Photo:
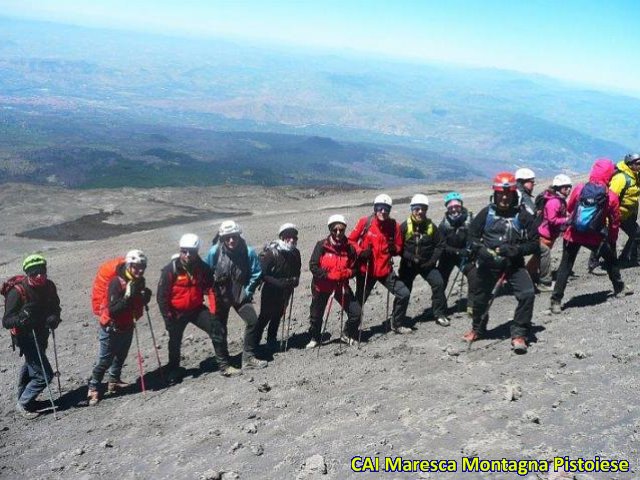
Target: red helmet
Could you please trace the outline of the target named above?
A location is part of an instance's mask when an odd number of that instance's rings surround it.
[[[496,175],[493,180],[492,190],[496,191],[516,191],[516,178],[512,173],[508,172],[501,172]]]

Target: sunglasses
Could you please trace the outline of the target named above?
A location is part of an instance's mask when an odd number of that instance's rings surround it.
[[[427,211],[428,209],[428,207],[426,206],[415,206],[410,209],[413,211]]]
[[[233,241],[237,242],[239,240],[239,236],[235,235],[231,235],[231,236],[224,237],[222,238],[223,242],[229,242]]]
[[[346,228],[340,227],[334,227],[331,231],[334,233],[342,233],[346,231]]]
[[[180,249],[180,254],[184,255],[193,256],[197,255],[197,253],[198,251],[194,249]]]
[[[375,211],[378,212],[382,212],[389,213],[391,209],[390,207],[384,206],[377,206],[376,208],[375,206]]]
[[[132,270],[141,271],[145,271],[146,267],[146,265],[142,264],[131,264],[131,266],[130,266]]]

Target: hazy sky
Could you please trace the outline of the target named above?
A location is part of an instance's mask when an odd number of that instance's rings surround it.
[[[441,61],[477,66],[506,68],[526,72],[534,72],[583,83],[640,93],[640,0],[395,0],[312,0],[306,1],[232,0],[39,0],[35,2],[20,0],[0,0],[0,14],[83,25],[112,27],[175,34],[269,40],[303,46],[326,47],[382,53],[389,56]]]

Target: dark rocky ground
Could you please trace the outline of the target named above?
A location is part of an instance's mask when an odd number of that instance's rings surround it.
[[[368,214],[375,191],[332,192],[249,188],[77,191],[9,185],[0,194],[1,233],[0,278],[19,272],[22,256],[36,250],[44,251],[50,263],[49,275],[58,285],[64,311],[57,337],[63,391],[57,420],[50,414],[28,422],[14,414],[14,374],[18,356],[11,352],[8,331],[0,335],[0,478],[223,478],[262,479],[291,478],[463,478],[522,479],[516,473],[353,473],[350,468],[352,456],[401,456],[412,459],[453,459],[460,463],[463,456],[478,456],[484,459],[549,459],[555,457],[628,459],[634,472],[553,475],[531,474],[525,478],[638,479],[640,426],[637,397],[640,365],[638,295],[614,300],[607,277],[586,274],[586,252],[581,252],[565,298],[565,311],[560,316],[548,316],[549,293],[537,296],[534,315],[535,337],[528,355],[516,356],[510,352],[507,325],[516,304],[511,296],[499,296],[491,310],[491,338],[477,342],[469,352],[459,339],[471,322],[464,314],[455,315],[450,328],[438,327],[425,312],[431,296],[425,283],[417,280],[409,311],[417,329],[412,336],[384,334],[385,291],[377,288],[365,308],[366,343],[359,349],[330,342],[317,353],[303,350],[311,290],[307,262],[314,243],[325,234],[328,215],[343,212],[352,227],[359,216]],[[182,346],[187,376],[181,384],[167,388],[159,381],[147,320],[139,324],[148,392],[143,396],[137,385],[91,409],[85,405],[86,380],[97,352],[96,323],[90,312],[90,285],[100,261],[142,247],[150,258],[147,280],[154,288],[161,268],[177,250],[177,239],[188,230],[199,234],[208,243],[218,223],[200,218],[170,226],[170,219],[187,216],[191,206],[203,211],[253,212],[240,220],[249,243],[257,247],[274,237],[281,222],[292,221],[300,227],[304,274],[294,302],[290,351],[276,354],[267,369],[234,379],[224,379],[216,373],[209,341],[201,331],[189,326]],[[108,220],[126,225],[157,221],[167,226],[91,241],[59,241],[16,237],[17,233],[72,221],[101,211],[122,211]],[[432,188],[406,188],[388,193],[406,200],[391,212],[400,221],[408,214],[407,199],[412,193],[448,190],[451,184]],[[458,186],[476,212],[486,203],[490,192],[485,185]],[[164,362],[167,337],[154,302],[150,313]],[[241,353],[242,321],[232,313],[230,335],[232,353]],[[122,375],[132,381],[138,378],[134,344]],[[433,195],[430,216],[439,221],[443,212],[442,194]],[[337,312],[332,313],[328,330],[335,340],[339,323]],[[637,269],[623,270],[624,279],[637,288]]]

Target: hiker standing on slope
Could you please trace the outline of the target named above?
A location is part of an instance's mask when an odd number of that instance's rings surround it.
[[[444,240],[435,224],[427,216],[429,201],[427,195],[417,194],[412,197],[410,204],[411,213],[408,219],[402,223],[400,228],[404,242],[399,270],[399,278],[411,293],[414,280],[419,274],[429,285],[432,292],[432,309],[435,320],[441,326],[449,326],[450,322],[446,315],[446,305],[445,288],[442,276],[436,266],[445,247]]]
[[[516,353],[527,353],[527,337],[530,332],[535,296],[533,283],[524,265],[524,256],[534,253],[538,248],[539,239],[533,216],[529,214],[519,201],[516,189],[516,179],[511,173],[501,172],[494,177],[492,188],[494,192],[491,204],[480,211],[470,225],[470,235],[473,248],[477,255],[476,268],[471,287],[474,292],[473,318],[472,329],[463,336],[464,340],[470,343],[485,335],[489,317],[488,306],[494,289],[500,278],[510,284],[518,301],[511,327],[511,346]]]
[[[392,206],[392,198],[385,194],[381,194],[376,197],[373,205],[374,213],[360,219],[348,237],[349,242],[354,246],[358,255],[360,267],[356,275],[356,300],[363,306],[375,284],[379,282],[390,292],[394,295],[393,310],[391,324],[393,331],[398,334],[412,333],[412,329],[403,325],[410,297],[410,291],[394,272],[392,258],[402,253],[403,244],[401,228],[394,219],[390,218],[390,213]]]
[[[444,203],[446,210],[444,217],[438,228],[445,241],[444,251],[440,257],[438,264],[438,269],[442,276],[445,290],[454,267],[458,267],[467,278],[470,285],[469,273],[474,271],[472,253],[469,247],[470,242],[469,235],[469,227],[474,215],[464,207],[461,194],[457,192],[449,192],[444,199]],[[471,289],[468,287],[467,312],[471,314],[473,310],[473,297]]]
[[[620,228],[624,231],[628,238],[618,259],[619,266],[631,267],[638,266],[638,254],[640,231],[637,223],[638,213],[638,203],[640,192],[638,177],[640,170],[640,154],[629,154],[616,165],[616,170],[609,183],[609,189],[618,195],[620,204]],[[598,259],[592,251],[589,263],[591,272],[598,266]]]
[[[88,402],[90,406],[96,405],[100,399],[99,389],[104,376],[108,369],[107,393],[114,393],[119,389],[130,385],[121,379],[121,372],[129,351],[134,332],[134,322],[142,317],[144,307],[151,301],[152,291],[146,287],[144,275],[147,264],[147,256],[140,250],[131,250],[126,255],[124,261],[115,267],[113,278],[108,283],[100,315],[98,336],[99,344],[99,354],[88,383]]]
[[[188,233],[182,236],[179,242],[180,251],[177,258],[172,258],[171,262],[163,268],[158,285],[157,302],[169,336],[169,362],[167,366],[169,383],[179,382],[184,373],[184,369],[180,368],[182,338],[186,326],[191,323],[208,334],[212,342],[219,371],[222,375],[227,377],[239,374],[239,370],[231,366],[226,341],[226,330],[211,312],[216,306],[213,296],[209,295],[210,309],[204,305],[204,296],[210,292],[213,282],[212,269],[199,257],[200,239],[196,234]]]
[[[241,228],[235,221],[229,220],[221,223],[219,230],[213,241],[213,245],[207,254],[206,261],[213,273],[216,308],[215,316],[217,320],[221,322],[225,332],[224,339],[225,349],[227,344],[227,326],[230,309],[233,308],[245,323],[244,341],[242,359],[242,369],[266,368],[267,361],[257,359],[255,355],[259,340],[258,316],[252,304],[253,296],[259,284],[262,273],[258,256],[253,248],[249,247],[241,236]]]
[[[47,263],[44,257],[38,254],[26,256],[21,267],[26,275],[13,277],[3,285],[2,294],[6,296],[5,311],[2,322],[4,328],[11,330],[12,348],[18,347],[20,356],[24,356],[24,363],[19,371],[16,410],[25,419],[35,419],[39,414],[35,409],[35,400],[53,378],[53,371],[46,355],[46,351],[50,329],[55,330],[61,322],[60,315],[61,311],[60,303],[55,284],[47,278]]]
[[[535,216],[536,214],[535,200],[533,195],[533,191],[535,184],[535,174],[530,168],[521,168],[516,170],[515,175],[517,189],[520,205],[522,205],[530,215]]]
[[[567,175],[561,174],[555,176],[550,187],[544,192],[542,197],[544,204],[538,216],[541,220],[538,230],[540,240],[539,253],[533,255],[527,264],[527,269],[539,292],[552,292],[551,250],[556,240],[567,226],[566,224],[569,219],[567,211],[567,199],[572,187],[571,179]]]
[[[312,295],[312,300],[310,308],[310,326],[309,330],[310,340],[305,348],[310,349],[320,345],[322,338],[323,314],[327,304],[332,295],[341,307],[347,314],[347,320],[341,335],[341,340],[349,345],[355,345],[359,340],[359,330],[361,319],[361,307],[354,297],[353,293],[349,285],[349,279],[354,277],[357,259],[356,249],[348,242],[346,235],[347,222],[342,215],[331,215],[328,220],[329,236],[319,241],[315,246],[309,262],[309,269],[313,276],[311,287]]]
[[[278,240],[272,242],[265,248],[264,253],[259,256],[264,284],[261,295],[261,306],[258,321],[258,342],[262,338],[262,334],[267,326],[267,348],[273,352],[278,350],[277,339],[278,329],[294,289],[298,286],[301,269],[301,256],[297,248],[298,230],[293,223],[285,223],[279,229]]]
[[[622,280],[615,252],[615,247],[619,232],[620,218],[618,195],[609,189],[607,185],[615,170],[614,164],[607,158],[597,159],[592,166],[588,183],[577,185],[570,195],[567,206],[570,218],[567,228],[563,235],[564,241],[563,253],[550,303],[551,312],[555,314],[561,313],[561,303],[570,273],[573,267],[580,247],[584,246],[596,252],[596,257],[602,256],[604,260],[604,267],[612,284],[615,296],[618,297],[633,293]]]

